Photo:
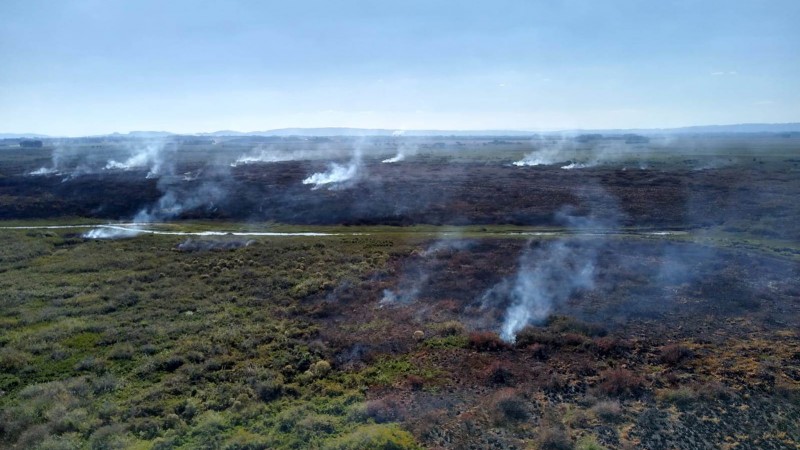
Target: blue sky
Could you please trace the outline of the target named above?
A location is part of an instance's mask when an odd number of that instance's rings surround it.
[[[225,1],[3,0],[0,5],[0,132],[34,132],[58,135],[80,135],[145,130],[196,132],[229,129],[249,131],[286,127],[348,126],[399,129],[501,129],[632,128],[756,122],[800,122],[800,0],[672,1],[610,0],[376,1]]]

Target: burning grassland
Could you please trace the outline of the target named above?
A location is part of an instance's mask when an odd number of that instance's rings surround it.
[[[310,443],[322,446],[349,439],[387,439],[408,446],[485,446],[500,443],[508,448],[524,448],[532,442],[598,443],[608,447],[700,446],[733,439],[745,446],[779,446],[797,438],[798,356],[798,263],[738,250],[717,249],[669,238],[599,236],[590,244],[582,237],[556,236],[525,238],[428,237],[394,232],[349,236],[261,238],[142,235],[133,239],[94,241],[58,229],[5,231],[0,282],[9,295],[4,298],[1,404],[4,445],[32,446],[50,442],[91,442],[95,445],[156,444],[193,446],[211,440],[221,446],[235,443],[243,431],[266,448],[287,448]],[[531,265],[530,258],[571,248],[578,259],[588,244],[592,253],[592,280],[562,293],[539,320],[525,319],[512,340],[500,338],[518,300],[513,291],[497,291],[497,285],[531,272],[533,284],[565,281]],[[672,430],[694,430],[691,441],[670,440]],[[742,433],[744,423],[759,423],[759,434]]]
[[[0,212],[5,219],[50,218],[59,226],[79,215],[76,228],[28,228],[20,221],[0,229],[0,329],[0,446],[16,448],[216,447],[227,448],[704,448],[708,447],[787,448],[800,441],[797,417],[800,412],[800,282],[796,163],[781,155],[766,161],[740,157],[711,168],[702,165],[720,156],[653,158],[641,169],[604,147],[621,142],[475,142],[467,149],[455,143],[402,142],[397,135],[380,142],[277,142],[189,154],[170,143],[108,149],[89,158],[67,150],[51,154],[41,151],[0,164]],[[565,151],[582,153],[562,161]]]

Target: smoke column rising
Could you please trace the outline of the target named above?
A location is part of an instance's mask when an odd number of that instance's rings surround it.
[[[357,180],[363,167],[361,146],[357,146],[354,151],[351,160],[345,165],[337,163],[329,163],[328,171],[315,173],[311,175],[302,181],[303,184],[314,184],[312,189],[316,190],[324,186],[329,185],[329,189],[338,189],[346,186],[346,182]]]
[[[384,289],[382,299],[378,302],[382,305],[399,303],[407,304],[416,300],[429,280],[437,259],[441,254],[450,251],[459,251],[467,248],[472,245],[472,241],[455,238],[447,238],[435,242],[422,252],[415,252],[417,257],[412,259],[404,268],[400,279],[395,289]]]
[[[559,238],[538,244],[530,243],[519,258],[519,267],[515,275],[497,284],[484,293],[481,304],[509,302],[500,329],[501,338],[508,342],[514,342],[517,332],[529,324],[540,324],[550,315],[554,308],[568,300],[576,291],[593,288],[595,271],[599,251],[606,241],[602,233],[615,230],[620,219],[620,213],[615,199],[598,186],[584,201],[593,208],[587,215],[574,216],[575,207],[567,206],[555,215],[559,222],[565,224],[568,230],[586,235]]]
[[[595,245],[585,241],[571,242],[559,240],[537,248],[528,248],[520,258],[520,267],[511,284],[508,295],[512,303],[507,310],[501,328],[501,338],[506,341],[513,342],[518,331],[527,325],[541,323],[550,315],[554,306],[567,300],[572,293],[580,289],[590,289],[593,285],[596,256]]]
[[[129,170],[147,167],[149,169],[146,178],[156,178],[167,173],[171,173],[165,149],[165,144],[163,140],[146,142],[142,147],[138,145],[132,149],[132,153],[125,161],[121,162],[113,160],[109,160],[105,167],[105,170]]]
[[[514,165],[519,167],[545,165],[552,165],[570,160],[570,154],[574,153],[575,147],[575,142],[571,139],[562,136],[562,137],[552,139],[542,138],[538,138],[534,140],[534,145],[537,149],[528,154],[522,159],[513,163]]]
[[[416,154],[418,149],[417,149],[416,145],[412,145],[404,142],[398,147],[397,153],[393,157],[382,160],[382,163],[394,163],[399,162],[405,160],[408,156],[412,156]]]

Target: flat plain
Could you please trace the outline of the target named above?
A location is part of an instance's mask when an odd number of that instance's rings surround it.
[[[517,138],[223,139],[213,143],[172,140],[157,143],[54,141],[39,149],[22,149],[7,141],[0,149],[0,443],[7,448],[388,448],[598,449],[603,448],[798,448],[800,434],[800,139],[796,135],[715,135],[646,140],[593,136],[531,142]],[[333,161],[353,177],[330,184],[303,183],[314,173],[334,173]],[[149,144],[154,158],[124,170],[108,163],[134,156]],[[135,231],[91,236],[87,232],[109,224]],[[542,165],[513,164],[544,153],[557,155]],[[381,162],[407,151],[399,162]]]

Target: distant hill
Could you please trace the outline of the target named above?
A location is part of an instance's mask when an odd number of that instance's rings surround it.
[[[538,133],[530,131],[508,130],[406,130],[327,127],[325,128],[286,128],[262,131],[242,132],[226,130],[207,133],[197,133],[197,135],[208,136],[306,136],[326,136],[349,137],[372,136],[391,136],[396,135],[413,136],[529,136]]]
[[[219,131],[211,133],[198,133],[198,135],[219,136],[349,136],[353,137],[362,136],[392,136],[398,134],[405,136],[511,136],[522,137],[543,134],[581,134],[585,133],[618,134],[630,133],[647,134],[707,134],[738,133],[775,133],[800,132],[800,123],[786,123],[782,124],[742,124],[695,126],[674,128],[652,129],[609,129],[542,131],[506,130],[406,130],[351,128],[287,128],[253,132]]]
[[[570,135],[587,134],[623,134],[632,133],[648,135],[678,134],[683,135],[698,134],[759,133],[800,133],[800,123],[761,124],[757,123],[741,124],[693,126],[673,128],[628,129],[580,129],[548,131],[502,130],[404,130],[334,127],[312,128],[285,128],[260,131],[245,132],[230,130],[196,133],[179,133],[183,136],[204,136],[208,137],[225,136],[263,136],[267,137],[308,136],[350,137],[369,136],[391,136],[398,135],[415,137],[424,136],[444,136],[465,137],[488,136],[523,137],[539,135],[566,134]],[[133,131],[126,133],[113,133],[106,136],[114,137],[155,138],[173,136],[178,134],[165,131]],[[51,136],[31,133],[0,133],[0,139],[47,138]]]
[[[32,133],[0,133],[0,139],[31,139],[46,138],[49,136],[45,135]]]
[[[716,125],[694,126],[674,128],[632,129],[608,129],[586,130],[573,130],[565,132],[578,133],[594,133],[609,134],[630,133],[647,134],[651,135],[656,134],[715,134],[738,133],[777,133],[800,132],[800,123],[763,124],[755,123],[749,123],[747,124]]]

